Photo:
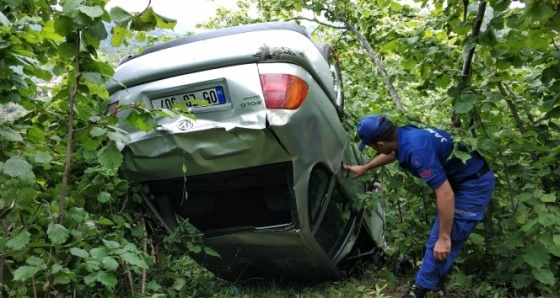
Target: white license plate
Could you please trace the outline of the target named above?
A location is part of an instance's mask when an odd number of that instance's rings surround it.
[[[224,89],[221,85],[216,87],[183,93],[154,99],[151,99],[151,104],[154,109],[170,109],[173,104],[179,103],[183,103],[186,107],[191,108],[198,108],[226,104],[226,97],[224,93]],[[207,105],[200,105],[192,100],[199,100],[207,102]]]

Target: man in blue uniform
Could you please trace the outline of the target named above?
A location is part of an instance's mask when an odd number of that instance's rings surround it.
[[[359,177],[369,170],[398,160],[400,166],[425,182],[435,191],[437,203],[437,215],[427,243],[424,258],[415,280],[403,297],[424,297],[431,291],[441,296],[440,280],[448,273],[469,235],[474,229],[477,223],[483,219],[483,213],[491,199],[495,183],[495,177],[482,157],[476,152],[470,152],[470,158],[464,163],[456,157],[449,158],[454,148],[454,141],[449,134],[436,128],[420,128],[410,125],[398,127],[386,117],[379,115],[371,115],[363,118],[357,126],[357,132],[361,140],[359,147],[361,151],[367,146],[373,148],[379,154],[366,165],[351,165],[344,167],[354,173],[354,178]],[[466,152],[464,147],[459,145],[458,149]]]

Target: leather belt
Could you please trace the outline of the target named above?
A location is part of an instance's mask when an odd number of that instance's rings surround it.
[[[474,180],[475,180],[484,175],[490,171],[490,169],[487,164],[488,163],[484,163],[480,170],[473,174],[466,177],[463,177],[453,182],[458,183],[460,183],[465,181]]]

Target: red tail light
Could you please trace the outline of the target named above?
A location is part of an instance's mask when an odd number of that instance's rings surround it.
[[[108,108],[107,110],[107,114],[113,116],[117,117],[119,101],[114,101],[116,102],[111,103]]]
[[[287,74],[261,74],[260,78],[266,106],[269,109],[297,109],[304,101],[307,96],[309,89],[308,84],[299,77]]]

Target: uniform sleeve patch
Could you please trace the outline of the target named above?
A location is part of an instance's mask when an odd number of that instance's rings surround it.
[[[425,180],[429,179],[432,175],[432,170],[429,168],[425,168],[420,171],[419,172],[420,177],[424,180]]]
[[[415,168],[420,168],[422,165],[422,161],[417,155],[413,155],[411,158],[411,165]]]

